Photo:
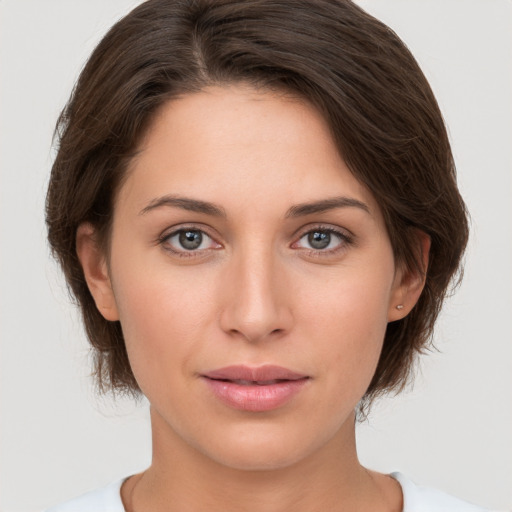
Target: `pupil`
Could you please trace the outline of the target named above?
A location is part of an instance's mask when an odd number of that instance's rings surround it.
[[[182,247],[188,250],[192,250],[197,248],[201,245],[202,241],[202,236],[201,232],[197,231],[181,231],[179,237],[179,241]]]
[[[331,236],[329,232],[324,232],[316,231],[308,234],[308,241],[311,246],[316,249],[323,249],[327,247],[330,243]]]

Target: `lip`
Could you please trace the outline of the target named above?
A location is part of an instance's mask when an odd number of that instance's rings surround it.
[[[309,380],[309,376],[278,366],[268,365],[257,367],[250,367],[242,365],[226,367],[207,372],[201,376],[210,390],[224,404],[235,409],[253,412],[261,412],[273,410],[283,406],[289,402],[302,390]]]

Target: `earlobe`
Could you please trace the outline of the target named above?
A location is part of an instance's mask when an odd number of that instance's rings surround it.
[[[85,278],[89,289],[99,311],[106,320],[113,321],[119,320],[117,307],[110,279],[105,255],[97,243],[95,229],[90,223],[83,223],[78,227],[76,237],[76,247],[77,255],[82,266]]]
[[[421,230],[417,230],[416,234],[417,238],[417,259],[421,265],[421,269],[409,269],[404,267],[397,270],[388,309],[388,322],[399,320],[407,316],[416,304],[424,288],[429,259],[429,255],[431,240],[429,236]]]

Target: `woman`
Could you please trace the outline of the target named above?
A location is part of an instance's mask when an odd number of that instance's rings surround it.
[[[355,412],[363,413],[377,396],[404,387],[417,354],[426,348],[450,281],[456,276],[468,236],[465,208],[456,186],[453,162],[446,131],[433,94],[412,56],[392,31],[348,1],[175,1],[149,0],[114,26],[93,53],[59,122],[59,149],[48,190],[47,215],[50,242],[81,307],[88,336],[95,349],[98,381],[101,387],[145,394],[151,405],[153,460],[149,469],[53,510],[66,510],[291,510],[483,510],[437,491],[419,488],[401,474],[385,475],[365,469],[358,461],[355,443]]]

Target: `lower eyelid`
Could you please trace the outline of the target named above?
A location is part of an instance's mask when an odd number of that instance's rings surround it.
[[[185,226],[173,229],[170,233],[164,234],[157,239],[157,243],[163,247],[167,251],[179,257],[191,258],[200,256],[212,250],[222,248],[222,245],[202,227],[190,226]],[[348,246],[353,244],[353,235],[328,227],[318,226],[302,232],[302,233],[291,246],[292,248],[301,249],[311,255],[320,257],[330,255],[341,251]],[[196,231],[202,233],[202,235],[210,239],[208,248],[189,250],[172,246],[168,241],[173,237],[184,231]],[[338,238],[338,242],[335,247],[331,248],[317,249],[310,247],[296,247],[301,239],[315,231],[320,231],[328,233]]]
[[[297,240],[293,245],[297,243],[303,238],[311,233],[316,231],[328,233],[338,238],[339,240],[339,245],[348,244],[352,243],[352,237],[345,233],[331,228],[325,228],[317,227],[319,228],[314,228],[302,233],[297,239]],[[325,250],[319,249],[309,248],[309,250],[316,251],[324,252],[328,252],[329,249]]]
[[[207,232],[202,228],[191,226],[186,226],[174,229],[169,233],[165,233],[159,237],[157,241],[160,245],[169,247],[166,250],[175,254],[184,255],[188,257],[192,257],[197,254],[213,249],[222,247],[208,232]],[[201,249],[189,250],[183,248],[173,247],[169,241],[174,237],[185,231],[194,231],[199,232],[210,240],[209,245],[213,245],[215,247],[209,247]]]

